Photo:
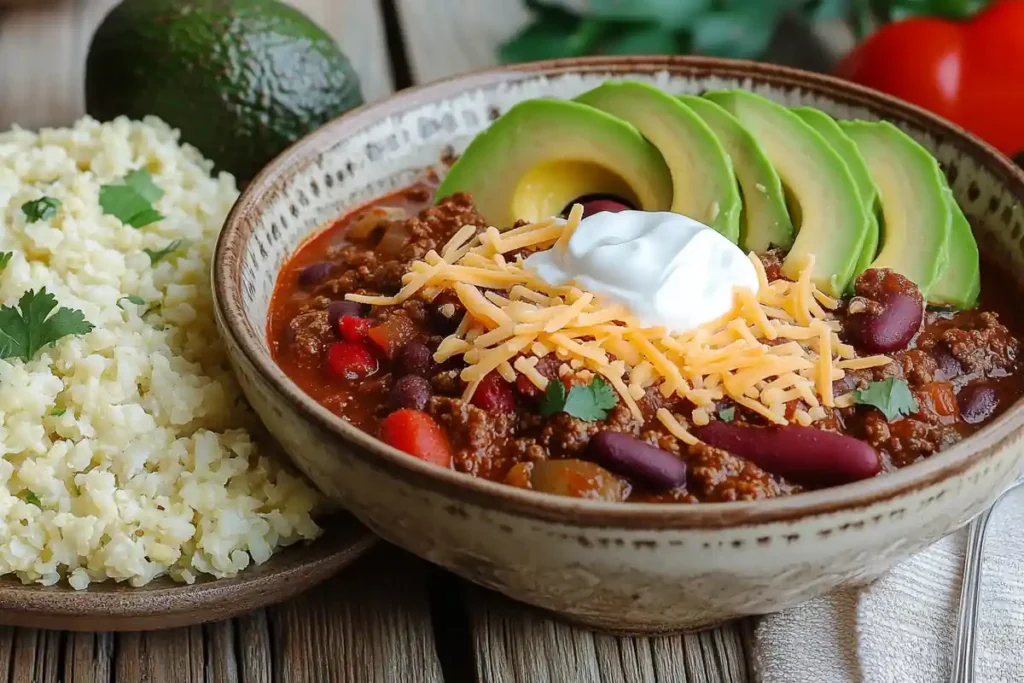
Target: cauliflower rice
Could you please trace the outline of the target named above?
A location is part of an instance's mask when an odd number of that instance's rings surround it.
[[[71,129],[0,132],[0,251],[14,254],[0,275],[0,303],[14,306],[25,291],[46,286],[61,306],[81,310],[95,329],[82,336],[65,336],[29,361],[0,359],[0,575],[15,574],[23,581],[51,585],[65,577],[75,589],[110,578],[140,586],[163,574],[190,583],[203,573],[224,578],[268,559],[277,548],[319,535],[311,515],[320,499],[307,484],[258,451],[244,427],[255,425],[231,372],[213,320],[209,273],[216,236],[238,192],[230,174],[210,178],[211,166],[195,149],[178,144],[177,133],[155,118],[135,123],[122,118],[106,125],[84,118]],[[154,205],[166,218],[137,230],[102,212],[98,198],[101,185],[118,184],[127,173],[145,167],[164,194]],[[63,203],[53,217],[28,224],[21,205],[47,195]],[[179,239],[188,241],[179,251],[153,265],[143,249],[158,250]]]

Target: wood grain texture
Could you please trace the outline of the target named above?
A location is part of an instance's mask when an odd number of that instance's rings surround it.
[[[378,551],[334,579],[295,600],[233,620],[164,631],[125,633],[76,633],[0,627],[0,683],[350,683],[442,683],[443,679],[436,651],[428,604],[424,563],[392,547]]]
[[[477,0],[469,2],[465,0],[396,0],[414,80],[421,83],[497,64],[496,48],[499,44],[525,25],[531,17],[520,0]]]
[[[273,644],[274,683],[346,683],[353,680],[362,683],[439,683],[443,680],[430,620],[423,562],[390,546],[374,551],[338,578],[296,600],[268,610]]]
[[[26,128],[67,125],[84,114],[84,63],[93,31],[117,0],[61,0],[0,10],[0,131],[16,123]],[[377,0],[293,0],[293,4],[308,14],[336,39],[360,76],[364,95],[368,101],[388,94],[392,88],[384,31]]]
[[[745,683],[750,680],[743,642],[743,624],[737,624],[698,634],[655,638],[637,637],[618,637],[594,633],[553,620],[542,613],[481,589],[472,589],[469,593],[477,676],[481,683],[557,683],[570,680],[583,683]]]

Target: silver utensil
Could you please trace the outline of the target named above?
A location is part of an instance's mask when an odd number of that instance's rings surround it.
[[[1023,483],[1024,479],[1019,479],[1000,494],[991,506],[975,518],[968,527],[968,542],[965,554],[963,577],[955,641],[954,657],[950,683],[973,683],[975,679],[976,637],[981,578],[981,562],[983,555],[986,529],[992,512],[1008,493],[1016,489]]]

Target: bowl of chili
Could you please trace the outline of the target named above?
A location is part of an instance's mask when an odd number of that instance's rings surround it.
[[[827,76],[756,63],[688,57],[568,59],[487,70],[405,91],[335,120],[287,150],[254,179],[231,212],[218,244],[213,275],[217,318],[245,393],[275,437],[313,482],[382,537],[486,587],[592,627],[619,632],[664,632],[706,628],[730,619],[784,609],[843,585],[864,583],[966,522],[1018,474],[1023,384],[1016,358],[1021,330],[1014,304],[1024,261],[1024,176],[1010,161],[966,132],[910,104]],[[920,291],[896,273],[871,269],[857,279],[855,295],[835,299],[837,339],[872,339],[871,325],[891,330],[866,346],[890,352],[886,366],[842,373],[829,391],[860,396],[860,404],[815,411],[806,405],[783,414],[786,428],[768,427],[738,399],[710,416],[649,399],[641,390],[633,403],[595,365],[589,375],[561,361],[545,369],[543,358],[474,376],[470,347],[488,331],[465,335],[466,300],[444,288],[398,301],[396,295],[440,254],[454,253],[491,228],[466,194],[435,198],[438,179],[474,136],[517,102],[536,97],[572,97],[607,80],[625,78],[652,83],[673,94],[728,88],[751,90],[788,105],[811,105],[837,118],[893,121],[938,159],[953,195],[968,218],[982,255],[980,304],[971,310],[923,309]],[[918,309],[911,333],[865,317],[877,301]],[[756,259],[780,292],[797,285],[778,275],[780,254],[765,253]],[[501,308],[513,297],[493,292],[488,301]],[[613,198],[597,197],[603,210],[618,210]]]

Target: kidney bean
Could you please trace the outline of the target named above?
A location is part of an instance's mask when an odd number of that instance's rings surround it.
[[[574,200],[564,209],[563,214],[567,215],[574,204],[583,204],[583,218],[602,212],[617,212],[634,209],[631,205],[622,199],[613,195],[585,195]]]
[[[342,317],[361,317],[364,311],[364,306],[358,303],[349,301],[334,301],[327,307],[329,323],[333,329],[339,329],[339,322]]]
[[[430,376],[434,367],[433,355],[429,348],[419,339],[412,339],[403,346],[396,356],[397,367],[401,373],[426,377]]]
[[[317,262],[304,267],[300,272],[298,276],[298,282],[301,287],[308,288],[320,282],[330,275],[335,267],[333,263],[329,262]]]
[[[416,410],[424,410],[432,394],[430,382],[422,376],[409,374],[400,377],[394,384],[389,394],[389,407],[392,412],[404,408]]]
[[[887,269],[870,269],[858,277],[855,287],[857,294],[848,305],[845,329],[859,348],[871,353],[888,353],[904,349],[918,332],[922,324],[924,312],[924,302],[921,293],[913,283],[903,276]]]
[[[980,424],[993,415],[999,403],[999,397],[995,389],[984,382],[972,382],[961,389],[957,396],[957,401],[962,419],[969,424]]]
[[[627,434],[603,430],[592,437],[585,452],[588,458],[615,472],[636,482],[657,490],[667,490],[683,485],[686,480],[686,467],[684,462],[675,456]]]
[[[602,500],[612,502],[624,500],[629,490],[628,485],[607,470],[593,463],[575,459],[549,459],[530,463],[529,472],[530,489],[556,495]]]
[[[786,478],[796,483],[813,486],[831,486],[873,477],[881,471],[881,462],[877,452],[867,443],[846,435],[795,425],[772,427],[754,427],[712,420],[708,425],[693,428],[699,438],[709,444],[751,461],[766,471]]]

